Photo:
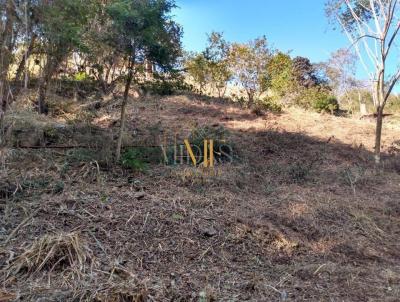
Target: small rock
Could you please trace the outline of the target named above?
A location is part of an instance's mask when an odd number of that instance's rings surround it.
[[[76,200],[70,199],[68,199],[64,201],[65,205],[66,206],[68,210],[72,210],[76,208]]]
[[[143,199],[144,198],[146,194],[143,192],[139,192],[135,193],[134,197],[139,200]]]
[[[205,228],[203,231],[203,235],[207,237],[212,237],[216,235],[217,235],[217,231],[212,227],[208,228]]]

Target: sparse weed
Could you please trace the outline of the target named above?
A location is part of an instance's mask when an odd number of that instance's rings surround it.
[[[81,163],[86,163],[97,162],[101,165],[105,165],[106,166],[110,163],[112,159],[112,155],[110,151],[111,150],[103,149],[99,150],[97,149],[81,148],[71,149],[68,153],[67,151],[66,161],[68,164]]]
[[[347,167],[343,170],[340,172],[343,182],[352,188],[352,189],[355,195],[356,192],[356,186],[366,179],[366,168],[365,168],[361,166],[357,165],[352,167]]]
[[[298,161],[288,166],[287,173],[291,181],[297,183],[305,182],[311,173],[313,166],[312,162],[308,162]]]
[[[311,174],[312,175],[314,168],[322,163],[324,159],[322,153],[317,153],[311,158],[313,159],[305,160],[298,160],[289,165],[286,170],[286,173],[290,181],[296,183],[302,183],[310,179]]]

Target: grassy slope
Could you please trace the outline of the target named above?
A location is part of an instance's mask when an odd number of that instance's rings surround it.
[[[217,166],[218,175],[207,175],[187,166],[150,165],[146,173],[124,171],[117,167],[97,167],[96,161],[67,165],[68,158],[62,150],[4,150],[2,176],[6,177],[10,186],[23,184],[20,192],[2,199],[0,210],[2,222],[0,234],[5,240],[17,228],[8,241],[0,245],[0,264],[3,268],[4,290],[0,290],[0,296],[6,292],[12,297],[19,294],[27,301],[46,296],[53,300],[72,300],[73,295],[93,301],[139,301],[144,296],[157,301],[320,301],[396,301],[400,295],[400,202],[400,178],[397,165],[393,158],[386,159],[384,169],[376,174],[370,163],[374,128],[372,122],[327,116],[296,110],[289,110],[282,114],[257,117],[249,111],[223,104],[201,102],[192,97],[167,97],[156,103],[149,99],[129,108],[128,133],[138,133],[134,141],[149,142],[154,133],[178,133],[179,139],[185,137],[192,129],[204,125],[225,126],[229,133],[228,141],[235,147],[238,157],[235,163]],[[15,258],[29,248],[35,240],[46,234],[77,233],[82,244],[89,249],[81,252],[91,259],[92,267],[80,270],[70,261],[57,261],[68,248],[64,248],[38,271]],[[95,125],[108,131],[114,130],[119,108],[112,104],[100,109],[94,121]],[[384,148],[389,151],[400,131],[396,123],[386,123]],[[55,188],[61,183],[65,191],[56,194]],[[15,263],[23,263],[19,273]],[[33,245],[36,256],[41,248]],[[33,211],[34,215],[18,227]],[[28,180],[35,185],[24,185]]]

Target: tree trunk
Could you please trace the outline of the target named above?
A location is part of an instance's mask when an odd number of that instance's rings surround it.
[[[121,155],[122,141],[123,135],[126,119],[126,109],[129,93],[130,88],[133,78],[133,73],[132,68],[130,68],[126,82],[121,110],[120,125],[120,129],[117,143],[116,154],[116,161],[118,162],[120,159]]]
[[[146,80],[152,80],[153,78],[153,63],[149,60],[146,58],[144,62],[145,68],[145,76]]]
[[[37,103],[38,109],[38,113],[42,114],[47,112],[46,106],[45,102],[48,85],[52,77],[52,76],[62,59],[58,58],[54,58],[48,57],[43,73],[39,81],[38,90]]]
[[[116,59],[116,55],[114,53],[113,55],[109,63],[110,63],[108,67],[107,64],[103,64],[105,65],[105,75],[104,73],[104,69],[103,72],[101,74],[99,78],[100,78],[101,85],[104,93],[106,93],[108,92],[110,81],[111,83],[113,79],[113,74],[115,73],[111,74],[111,73],[114,69]],[[110,75],[111,76],[111,82],[110,80]]]
[[[12,0],[8,0],[6,4],[5,13],[6,21],[3,32],[0,32],[0,47],[3,48],[7,47],[8,41],[11,37],[15,14],[15,9]]]
[[[26,73],[28,72],[26,67],[27,61],[31,54],[33,50],[34,44],[36,40],[36,35],[33,35],[30,41],[30,43],[26,52],[21,60],[21,61],[16,72],[15,79],[15,81],[19,81],[21,78],[23,72],[25,71]]]
[[[375,164],[378,165],[380,164],[381,160],[381,137],[382,133],[383,117],[383,108],[379,106],[377,109],[377,118],[376,125],[375,144],[375,155],[374,153],[375,159]]]
[[[217,88],[218,96],[219,99],[223,98],[222,97],[222,89],[221,88]]]
[[[23,72],[24,74],[24,83],[23,88],[26,89],[28,88],[29,75],[28,77],[29,70],[27,64],[28,64],[28,60],[33,50],[34,44],[36,39],[36,35],[34,35],[31,39],[29,46],[24,55],[19,65],[15,75],[14,82],[18,83],[21,79]],[[22,84],[20,85],[14,85],[16,86],[14,90],[14,98],[19,95],[20,92],[22,88]]]
[[[8,100],[10,96],[10,89],[9,85],[8,76],[9,67],[11,63],[12,50],[13,46],[13,27],[15,14],[13,2],[12,0],[8,0],[6,6],[6,17],[7,19],[5,24],[4,29],[0,36],[0,103],[0,127],[2,127],[3,120],[6,109],[8,104]]]
[[[226,97],[225,96],[227,89],[227,85],[225,85],[222,92],[222,97]]]
[[[376,94],[377,107],[376,105],[377,110],[376,114],[377,114],[376,128],[375,141],[375,154],[374,154],[376,166],[380,165],[381,161],[381,138],[382,134],[383,116],[383,112],[386,101],[384,98],[385,90],[385,82],[384,78],[385,74],[385,69],[383,68],[378,74],[378,81],[376,87],[375,96]]]
[[[253,107],[254,103],[254,93],[250,91],[247,92],[248,96],[248,107],[251,108]]]
[[[5,109],[3,109],[3,104],[0,104],[0,146],[3,145],[4,141],[3,142],[4,134],[4,123],[5,113]],[[3,87],[4,89],[3,85],[3,81],[0,81],[0,101],[3,97]]]
[[[203,95],[204,86],[203,83],[200,83],[199,86],[199,94],[202,95]]]
[[[37,99],[38,113],[41,114],[45,113],[46,112],[45,99],[47,90],[48,80],[47,80],[45,75],[43,76],[42,76],[39,82],[38,93]]]
[[[109,82],[109,78],[111,71],[111,70],[113,66],[111,65],[108,69],[106,66],[106,70],[105,77],[103,73],[102,72],[99,78],[100,78],[101,85],[104,93],[107,93]]]

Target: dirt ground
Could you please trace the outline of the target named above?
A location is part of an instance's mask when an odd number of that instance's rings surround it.
[[[129,106],[125,145],[158,145],[160,137],[176,138],[179,143],[192,132],[205,126],[226,131],[225,143],[231,145],[234,151],[233,162],[218,163],[213,170],[185,165],[148,164],[143,171],[133,171],[110,163],[109,151],[118,129],[119,105],[111,101],[95,109],[90,124],[76,125],[62,115],[46,118],[40,144],[35,148],[28,148],[24,134],[28,132],[29,144],[36,143],[34,130],[30,132],[26,122],[15,133],[21,137],[13,143],[23,148],[5,148],[1,149],[0,192],[0,301],[337,301],[400,301],[400,158],[396,157],[399,150],[400,125],[393,120],[385,121],[383,144],[385,153],[383,166],[377,171],[372,164],[374,121],[317,114],[297,109],[287,109],[281,114],[267,113],[261,116],[227,103],[191,96],[173,96],[132,102]],[[83,144],[90,144],[92,154],[71,147]],[[17,124],[19,113],[14,113],[14,130]]]

